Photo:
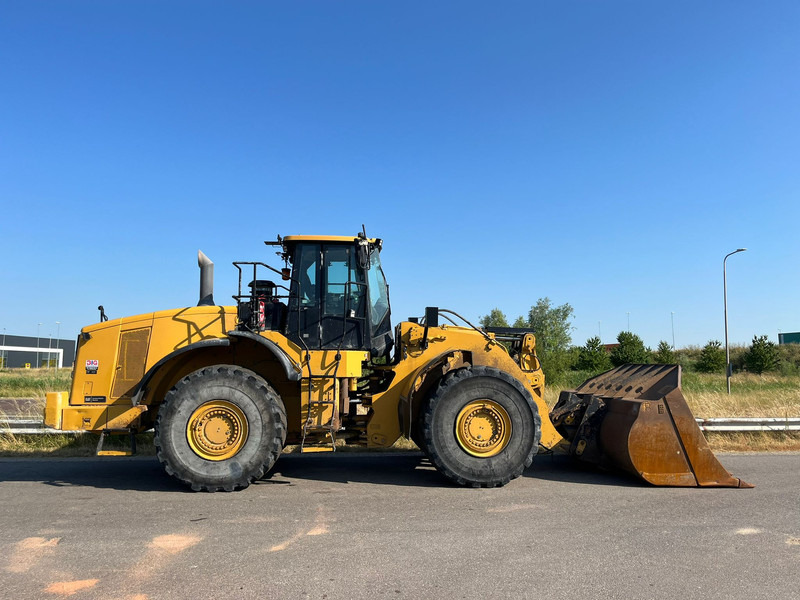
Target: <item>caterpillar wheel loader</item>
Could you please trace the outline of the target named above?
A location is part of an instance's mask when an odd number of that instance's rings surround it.
[[[477,328],[451,310],[427,307],[424,316],[391,326],[388,288],[380,262],[382,240],[359,236],[289,236],[265,243],[276,248],[284,267],[276,268],[262,262],[235,262],[239,283],[233,306],[215,306],[213,298],[213,263],[200,252],[200,302],[195,306],[108,320],[101,306],[101,322],[81,329],[70,392],[47,393],[44,422],[52,429],[100,432],[99,455],[105,434],[133,434],[154,428],[157,455],[167,472],[195,490],[228,491],[243,488],[268,473],[287,444],[299,445],[302,452],[336,451],[337,441],[373,448],[388,448],[402,436],[412,439],[446,478],[460,485],[480,487],[503,486],[531,464],[540,445],[550,449],[563,440],[572,455],[598,465],[622,468],[655,485],[748,487],[722,467],[708,447],[681,394],[679,366],[630,365],[593,378],[574,391],[564,392],[550,416],[543,398],[545,378],[536,355],[534,332],[510,328]]]

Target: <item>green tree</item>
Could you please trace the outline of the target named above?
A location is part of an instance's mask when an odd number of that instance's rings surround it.
[[[610,358],[613,365],[618,366],[628,363],[641,364],[649,364],[650,352],[645,346],[641,338],[637,335],[627,331],[622,331],[617,337],[618,344],[611,352]]]
[[[535,305],[530,308],[527,321],[521,317],[514,323],[515,327],[528,327],[532,329],[536,338],[536,352],[546,375],[552,378],[568,370],[572,361],[572,356],[570,352],[571,338],[571,326],[570,321],[573,315],[573,309],[568,303],[558,306],[552,306],[549,297],[539,299]]]
[[[588,339],[585,345],[579,348],[578,360],[576,365],[578,369],[590,371],[596,373],[604,371],[610,368],[611,364],[609,354],[599,337],[596,336]]]
[[[560,306],[552,306],[549,297],[539,299],[535,305],[529,310],[527,325],[532,328],[537,338],[537,348],[543,352],[565,351],[571,346],[570,321],[573,315],[573,308],[567,303]]]
[[[761,336],[754,336],[751,346],[745,356],[745,363],[749,371],[761,374],[765,372],[777,370],[780,364],[780,360],[777,348],[773,342],[769,341],[767,335]]]
[[[529,327],[528,323],[522,316],[518,316],[513,325],[513,327],[518,328],[525,328]]]
[[[701,372],[709,373],[720,372],[724,372],[726,361],[725,354],[721,347],[721,343],[717,340],[711,340],[703,347],[696,365],[696,369]]]
[[[480,317],[480,323],[481,327],[509,327],[507,319],[504,313],[498,308],[493,308],[488,315]]]
[[[675,364],[677,360],[676,356],[671,347],[667,342],[662,340],[660,341],[654,354],[653,355],[653,362],[657,364]]]

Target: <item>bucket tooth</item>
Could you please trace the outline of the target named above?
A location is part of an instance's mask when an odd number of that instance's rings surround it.
[[[574,390],[564,391],[549,417],[556,428],[570,443],[570,453],[580,460],[606,467],[622,469],[654,485],[690,487],[754,487],[731,475],[720,463],[709,447],[688,406],[681,390],[681,368],[677,365],[639,365],[627,364],[593,377]]]

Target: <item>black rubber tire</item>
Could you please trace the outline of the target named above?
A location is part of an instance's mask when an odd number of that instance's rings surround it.
[[[155,430],[155,443],[158,458],[168,473],[191,487],[194,491],[231,491],[245,488],[253,481],[261,478],[272,468],[283,448],[286,437],[287,423],[286,411],[281,398],[263,378],[248,369],[230,365],[217,365],[198,370],[181,379],[167,394],[159,409]],[[190,416],[200,405],[213,400],[224,400],[236,405],[244,414],[248,422],[248,437],[237,454],[225,460],[218,461],[206,460],[194,452],[189,444],[186,432]]]
[[[531,395],[519,381],[502,371],[490,367],[474,366],[453,371],[444,376],[427,402],[421,414],[421,425],[426,454],[439,472],[458,485],[477,487],[495,487],[504,485],[522,474],[523,470],[531,465],[538,448],[541,432],[541,418]],[[511,437],[503,450],[494,456],[480,457],[469,454],[461,447],[456,437],[456,420],[461,409],[469,403],[481,399],[489,399],[501,405],[507,413],[511,422]]]
[[[424,415],[420,414],[413,424],[410,433],[410,438],[419,449],[423,452],[427,454],[424,438],[422,432],[422,424],[423,416]]]

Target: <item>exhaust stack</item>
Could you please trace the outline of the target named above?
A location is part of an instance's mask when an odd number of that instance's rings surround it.
[[[202,251],[198,250],[198,265],[200,268],[200,298],[197,306],[214,306],[213,293],[214,264]]]

